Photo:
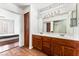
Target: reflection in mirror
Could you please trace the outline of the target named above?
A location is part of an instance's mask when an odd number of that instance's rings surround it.
[[[48,22],[50,23],[46,23],[46,29],[47,27],[46,32],[50,32],[50,24],[52,23]]]
[[[44,27],[44,32],[51,32],[51,23],[49,22],[44,22],[44,26],[43,29]]]
[[[44,22],[43,25],[43,32],[47,32],[56,33],[66,33],[66,24],[65,20],[56,20],[56,21]]]
[[[54,21],[53,24],[53,32],[56,33],[66,33],[66,24],[65,20],[56,20],[58,21]]]

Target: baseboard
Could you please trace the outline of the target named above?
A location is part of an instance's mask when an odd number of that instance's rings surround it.
[[[29,47],[29,49],[32,49],[34,47]]]

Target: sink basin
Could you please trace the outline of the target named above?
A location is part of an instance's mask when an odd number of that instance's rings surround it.
[[[60,36],[65,36],[65,34],[60,34]]]

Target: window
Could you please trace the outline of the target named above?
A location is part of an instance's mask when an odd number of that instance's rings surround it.
[[[1,19],[0,20],[0,34],[7,34],[14,33],[14,21],[13,20]]]

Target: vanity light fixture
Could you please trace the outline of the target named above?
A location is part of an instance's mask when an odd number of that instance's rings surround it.
[[[51,16],[52,18],[54,14],[52,13],[54,12],[51,12]]]
[[[44,19],[56,16],[66,14],[70,11],[62,6],[59,7],[55,9],[51,10],[49,10],[51,8],[48,8],[48,9],[49,11],[47,13],[43,13],[42,16],[43,16],[42,19]],[[75,20],[77,17],[77,4],[76,7],[76,17]]]

